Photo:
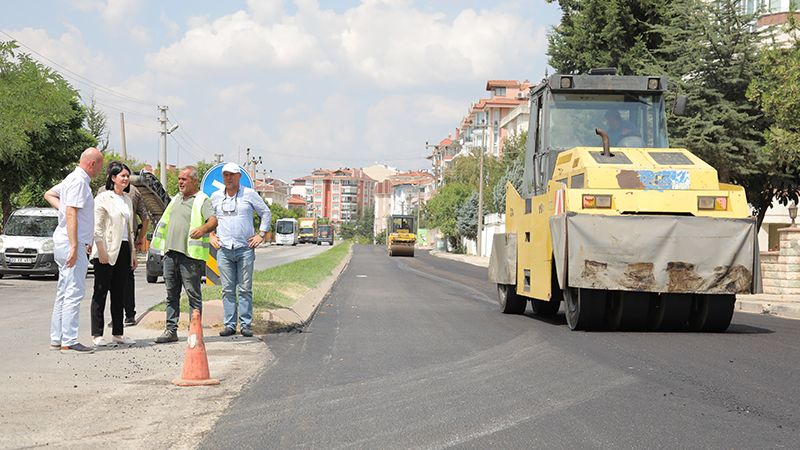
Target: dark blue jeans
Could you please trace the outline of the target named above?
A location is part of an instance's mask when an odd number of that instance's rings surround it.
[[[205,261],[191,258],[179,252],[169,251],[165,256],[163,262],[163,270],[167,294],[166,321],[166,330],[176,331],[180,312],[180,300],[181,288],[184,288],[188,296],[190,308],[199,310],[202,314],[201,280],[205,270]]]

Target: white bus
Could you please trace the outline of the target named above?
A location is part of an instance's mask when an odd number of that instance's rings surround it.
[[[276,220],[275,231],[275,241],[276,245],[297,245],[299,230],[297,220],[293,218],[284,218]]]

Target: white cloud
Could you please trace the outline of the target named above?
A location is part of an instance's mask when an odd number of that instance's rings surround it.
[[[158,52],[147,56],[149,66],[160,71],[176,73],[186,73],[198,70],[217,70],[238,71],[246,68],[257,69],[310,67],[322,71],[329,70],[330,64],[325,59],[319,48],[316,37],[290,21],[280,23],[270,26],[262,26],[246,12],[239,11],[210,22],[195,18],[189,29],[181,40]]]
[[[315,0],[297,0],[295,15],[286,15],[280,0],[258,1],[250,0],[247,9],[222,16],[212,21],[204,17],[194,17],[189,20],[189,28],[180,40],[147,57],[148,65],[155,70],[176,73],[194,73],[198,70],[229,71],[245,69],[258,70],[279,70],[305,69],[322,76],[349,70],[384,88],[400,86],[420,86],[436,82],[468,81],[497,76],[498,71],[512,72],[535,56],[544,54],[546,47],[545,29],[504,10],[464,10],[452,19],[441,13],[418,9],[408,1],[364,0],[362,4],[339,14],[329,10],[322,10]]]
[[[100,82],[107,78],[102,74],[95,73],[98,67],[105,67],[109,65],[109,61],[102,52],[95,53],[88,47],[80,30],[66,23],[67,31],[56,37],[52,37],[43,29],[26,28],[8,31],[22,46],[20,50],[25,53],[29,53],[46,65],[50,66],[59,71],[78,88],[89,87],[87,83],[69,72]]]
[[[114,23],[129,21],[138,11],[141,4],[138,0],[108,0],[108,2],[102,7],[101,12],[103,19],[109,22]]]
[[[263,23],[271,22],[280,17],[283,13],[283,0],[247,0],[247,5],[256,21]]]

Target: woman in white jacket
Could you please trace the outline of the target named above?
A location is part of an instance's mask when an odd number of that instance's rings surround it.
[[[91,306],[91,330],[95,346],[106,346],[111,344],[103,338],[105,302],[109,291],[111,292],[112,343],[130,345],[136,342],[123,335],[123,304],[125,285],[128,281],[130,271],[135,270],[137,263],[135,251],[133,251],[134,235],[136,229],[132,203],[128,194],[129,188],[130,169],[122,162],[112,161],[108,167],[105,191],[97,195],[94,204],[95,228],[94,235],[95,243],[92,255],[94,266],[94,289]]]

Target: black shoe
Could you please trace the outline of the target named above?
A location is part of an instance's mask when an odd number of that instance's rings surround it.
[[[136,326],[136,322],[135,318],[126,318],[124,321],[124,327]]]
[[[224,329],[219,332],[219,335],[225,337],[234,335],[236,333],[235,329],[226,326]]]
[[[162,343],[177,342],[178,338],[177,331],[165,330],[160,336],[155,339],[155,343]]]
[[[88,347],[83,345],[79,343],[77,343],[70,346],[64,346],[62,345],[60,349],[61,353],[89,354],[94,353],[95,350],[94,347]]]
[[[240,330],[242,336],[247,337],[252,337],[253,335],[253,333],[250,327],[245,327]]]

